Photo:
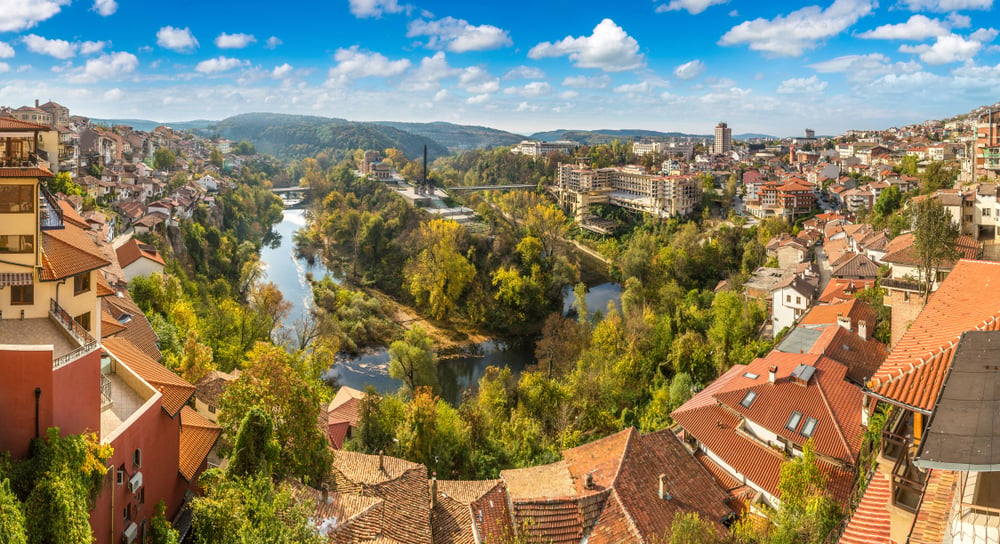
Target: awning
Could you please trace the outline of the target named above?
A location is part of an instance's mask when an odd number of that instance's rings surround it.
[[[0,288],[8,286],[24,286],[33,284],[33,273],[29,272],[23,273],[0,273]]]

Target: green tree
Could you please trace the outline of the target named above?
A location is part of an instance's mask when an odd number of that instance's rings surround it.
[[[880,222],[884,222],[887,218],[898,210],[902,205],[902,196],[897,186],[893,185],[883,190],[880,194],[873,207],[873,212]]]
[[[460,252],[464,227],[453,221],[438,219],[434,219],[420,226],[419,252],[410,264],[407,276],[407,284],[418,305],[426,307],[434,319],[446,319],[454,309],[460,297],[475,275],[476,271],[475,266]]]
[[[956,179],[957,174],[953,169],[946,167],[944,163],[940,161],[935,161],[927,165],[924,171],[920,176],[920,194],[927,194],[933,193],[940,189],[948,189],[952,187]]]
[[[154,509],[154,515],[150,520],[148,538],[150,544],[179,544],[179,533],[165,517],[166,505],[162,498],[156,505]]]
[[[25,525],[26,521],[19,501],[10,488],[10,480],[3,478],[0,482],[0,544],[26,544],[27,540]]]
[[[435,387],[437,383],[437,356],[431,339],[424,328],[418,325],[407,331],[403,339],[393,342],[389,347],[390,360],[389,373],[391,377],[403,381],[404,389],[412,393],[416,391],[418,387],[425,386]]]
[[[243,419],[236,437],[231,460],[226,473],[234,476],[241,477],[252,475],[270,475],[272,467],[280,455],[280,447],[274,439],[274,428],[271,418],[259,407],[253,406]]]
[[[155,151],[153,165],[156,170],[172,170],[176,163],[177,158],[173,151],[165,147],[161,147]]]
[[[49,179],[47,186],[50,192],[54,194],[58,193],[62,193],[68,196],[83,196],[84,194],[82,187],[75,183],[72,179],[68,171],[63,171],[56,174],[54,178]]]
[[[929,296],[933,285],[937,279],[937,275],[942,265],[953,262],[957,257],[956,242],[959,235],[959,229],[950,214],[938,200],[931,198],[925,198],[915,203],[913,210],[913,226],[914,246],[918,262],[917,266],[923,286],[923,294],[925,301]]]
[[[687,513],[677,512],[669,530],[669,544],[711,544],[719,541],[715,525],[710,521],[701,518],[697,512],[687,512]]]
[[[557,312],[549,315],[544,324],[541,338],[536,342],[535,353],[538,367],[550,378],[554,376],[560,376],[573,366],[585,347],[587,339],[579,323],[564,317]]]
[[[191,501],[193,535],[197,544],[240,544],[252,542],[263,542],[275,544],[292,544],[297,543],[318,544],[322,541],[308,520],[313,506],[308,502],[301,503],[295,500],[287,487],[275,484],[267,476],[251,476],[246,478],[221,479],[213,485],[208,485],[205,496]],[[206,482],[213,478],[203,476],[201,481]]]
[[[404,417],[404,405],[398,396],[382,396],[370,385],[365,388],[364,395],[359,403],[358,410],[359,421],[358,430],[345,445],[345,449],[372,454],[382,451],[391,453],[395,448],[395,434]]]
[[[916,177],[918,174],[918,168],[917,157],[914,155],[906,155],[901,158],[899,166],[899,173],[903,175]]]
[[[223,168],[224,162],[224,158],[221,152],[216,148],[214,146],[210,152],[209,162],[218,168]]]

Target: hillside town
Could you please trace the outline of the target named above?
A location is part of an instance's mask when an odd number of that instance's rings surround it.
[[[734,141],[728,124],[717,124],[713,141],[637,141],[629,143],[628,164],[599,165],[575,142],[524,141],[509,153],[556,163],[551,183],[540,188],[592,240],[612,239],[622,226],[609,209],[656,221],[702,221],[702,228],[760,229],[779,223],[787,228],[762,243],[764,266],[719,282],[714,292],[736,292],[745,306],[759,305],[767,315],[754,334],[768,348],[742,364],[727,364],[705,387],[689,389],[661,428],[640,430],[636,425],[563,448],[552,462],[502,469],[494,479],[441,479],[428,465],[383,453],[362,453],[347,446],[366,430],[366,392],[343,385],[320,407],[315,427],[331,460],[321,480],[286,476],[293,502],[306,509],[313,535],[325,542],[443,543],[541,542],[582,543],[660,542],[684,515],[695,515],[719,539],[744,520],[765,519],[783,507],[785,467],[808,457],[839,516],[823,543],[1000,543],[1000,498],[992,481],[996,369],[1000,305],[995,282],[1000,282],[1000,109],[993,105],[952,119],[883,130],[855,130],[833,137],[806,136],[765,142]],[[226,391],[241,379],[241,369],[213,369],[192,383],[165,364],[157,329],[133,297],[136,278],[164,277],[182,226],[212,215],[219,195],[237,186],[236,172],[260,156],[240,143],[160,126],[150,132],[96,124],[56,103],[0,108],[0,289],[0,357],[0,449],[16,460],[32,457],[32,443],[52,427],[64,436],[91,432],[112,451],[88,517],[96,543],[132,542],[149,537],[157,503],[183,542],[194,524],[191,502],[204,493],[198,478],[209,468],[227,469],[236,436],[222,436]],[[405,179],[379,149],[360,153],[356,176],[384,181],[416,207],[429,206],[428,178]],[[437,219],[467,224],[483,221],[482,211],[461,207],[454,217],[438,212]],[[936,246],[927,235],[935,209],[944,213]],[[81,189],[72,195],[55,189],[68,183]]]

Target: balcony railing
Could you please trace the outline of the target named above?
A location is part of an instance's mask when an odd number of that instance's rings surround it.
[[[98,343],[83,326],[76,322],[69,313],[59,306],[54,299],[50,299],[50,310],[49,314],[51,319],[63,327],[70,336],[78,343],[79,347],[71,352],[59,357],[53,359],[53,369],[56,369],[77,359],[97,349]]]
[[[924,285],[921,282],[917,281],[902,279],[896,279],[886,278],[881,280],[880,281],[880,285],[885,288],[916,292],[923,292]]]
[[[63,215],[62,209],[55,199],[47,189],[39,186],[39,206],[40,230],[58,230],[64,228]]]

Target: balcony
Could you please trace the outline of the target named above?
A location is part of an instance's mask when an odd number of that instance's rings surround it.
[[[959,488],[952,503],[949,532],[953,543],[971,544],[976,543],[1000,543],[1000,472],[961,472],[959,476]]]
[[[98,345],[91,335],[72,319],[68,314],[52,301],[48,318],[24,318],[21,312],[0,314],[0,344],[7,346],[52,346],[53,370],[60,368],[96,350]]]
[[[50,309],[49,316],[54,322],[62,327],[63,331],[76,341],[77,347],[68,353],[58,356],[54,352],[53,365],[54,370],[77,359],[97,349],[98,345],[97,341],[93,338],[87,330],[78,323],[63,309],[52,299],[50,299]]]
[[[64,229],[63,214],[62,209],[54,198],[46,188],[39,186],[39,215],[40,227],[41,231],[52,230]]]

